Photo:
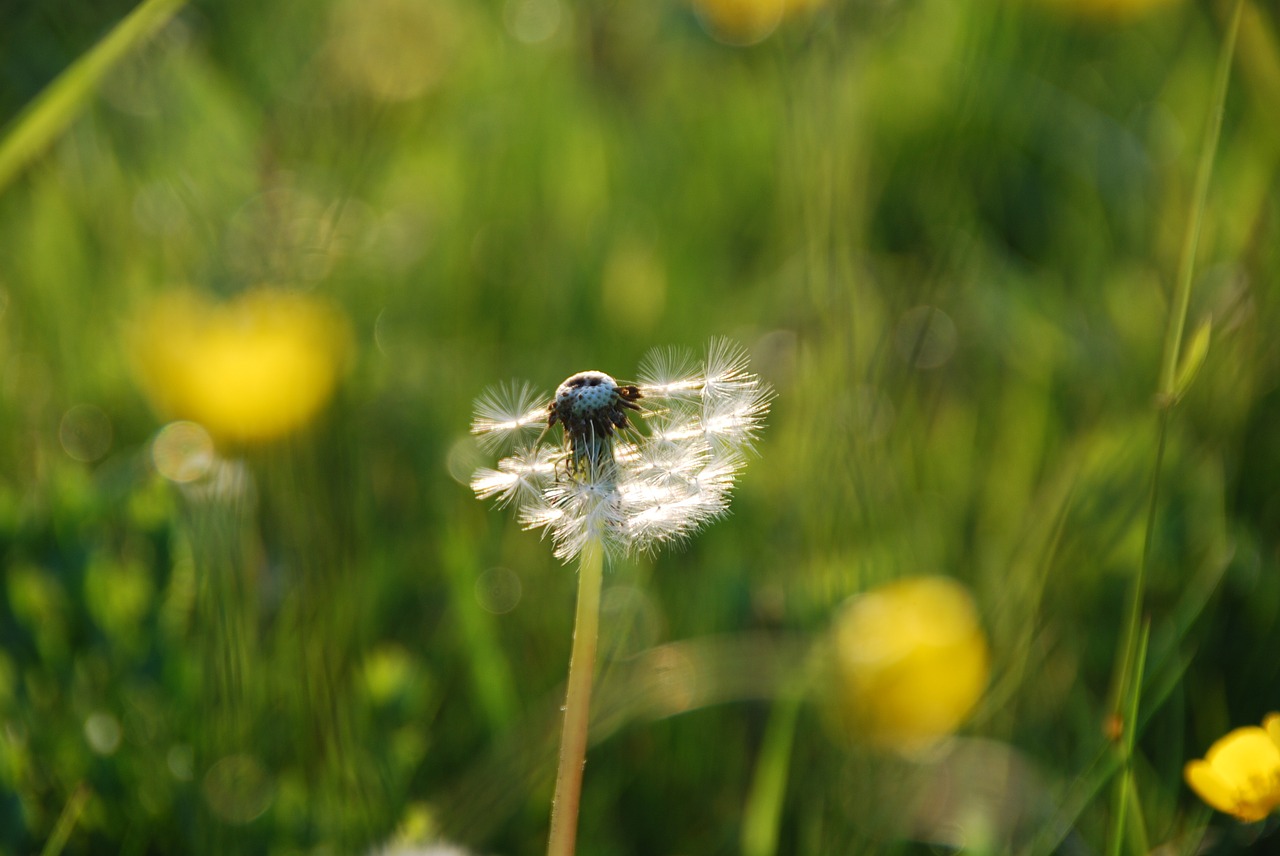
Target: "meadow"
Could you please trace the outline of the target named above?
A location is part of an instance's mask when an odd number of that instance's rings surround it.
[[[527,854],[545,850],[575,612],[577,565],[471,487],[498,456],[471,432],[476,401],[505,382],[528,382],[540,407],[569,375],[591,369],[634,382],[650,350],[738,342],[773,396],[723,516],[673,545],[609,557],[602,581],[598,670],[578,830],[580,854],[1164,854],[1278,852],[1280,726],[1217,774],[1253,797],[1213,809],[1187,782],[1213,742],[1280,708],[1280,9],[1263,0],[398,0],[56,0],[0,10],[0,854]]]

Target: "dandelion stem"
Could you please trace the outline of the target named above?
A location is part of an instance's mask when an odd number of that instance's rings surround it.
[[[548,856],[571,856],[574,852],[588,733],[589,713],[597,646],[599,611],[603,570],[603,546],[597,538],[588,540],[581,553],[578,577],[578,596],[560,752],[551,817]]]

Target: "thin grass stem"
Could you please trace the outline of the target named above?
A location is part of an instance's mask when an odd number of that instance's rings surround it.
[[[1214,78],[1213,99],[1198,162],[1192,201],[1181,250],[1173,303],[1165,338],[1159,383],[1162,407],[1170,407],[1175,399],[1175,383],[1185,329],[1202,222],[1220,135],[1226,98],[1239,27],[1245,5],[1244,0],[1236,0],[1224,39]]]
[[[548,856],[570,856],[574,853],[588,734],[589,714],[596,655],[603,570],[603,546],[596,538],[588,541],[581,553],[578,576],[578,595],[560,752],[551,817]]]
[[[75,787],[63,808],[52,832],[41,852],[41,856],[59,856],[70,837],[91,793],[90,789],[86,783],[82,782]]]
[[[47,148],[77,116],[99,84],[116,65],[166,24],[183,5],[183,0],[144,0],[91,49],[83,54],[35,98],[5,131],[0,143],[0,190],[4,189],[23,168]]]
[[[1195,185],[1181,251],[1174,294],[1164,342],[1157,396],[1159,410],[1155,464],[1152,476],[1141,558],[1130,591],[1122,652],[1113,688],[1112,719],[1122,727],[1120,783],[1116,790],[1114,810],[1118,822],[1113,832],[1111,853],[1119,853],[1132,770],[1132,758],[1141,688],[1142,663],[1146,647],[1142,631],[1145,590],[1151,557],[1170,412],[1184,390],[1176,389],[1182,342],[1184,336],[1204,211],[1222,126],[1225,102],[1244,1],[1236,0],[1225,34],[1214,77],[1212,101],[1196,171]]]
[[[1135,831],[1128,837],[1144,843],[1133,848],[1136,852],[1143,853],[1150,852],[1145,843],[1147,838],[1133,775],[1131,762],[1136,738],[1138,711],[1144,667],[1149,644],[1150,622],[1145,622],[1141,629],[1135,665],[1136,670],[1128,697],[1125,701],[1127,721],[1133,725],[1126,730],[1121,742],[1122,764],[1116,790],[1116,799],[1110,843],[1109,856],[1120,856],[1130,822],[1129,808],[1133,809]]]
[[[796,726],[801,706],[802,693],[790,688],[775,704],[770,715],[744,814],[742,833],[742,853],[746,856],[772,856],[777,852],[780,823],[786,792]]]
[[[1156,459],[1151,488],[1142,554],[1130,595],[1123,656],[1113,697],[1113,714],[1121,715],[1129,676],[1134,672],[1134,657],[1141,617],[1158,501],[1161,469],[1166,442],[1169,412],[1177,398],[1174,386],[1185,328],[1202,218],[1220,134],[1231,65],[1244,2],[1237,0],[1224,40],[1215,75],[1213,102],[1198,164],[1194,194],[1181,254],[1174,298],[1167,328],[1158,389],[1160,408]]]

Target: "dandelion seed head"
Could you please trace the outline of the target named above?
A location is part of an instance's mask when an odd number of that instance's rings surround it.
[[[595,371],[579,372],[569,378],[557,388],[552,408],[559,416],[582,418],[605,412],[617,402],[619,395],[619,386],[613,378],[603,372]]]
[[[640,364],[639,388],[646,396],[658,398],[668,397],[687,398],[696,398],[704,382],[692,354],[685,349],[659,348],[651,351]]]
[[[536,493],[554,480],[556,457],[551,450],[543,447],[520,449],[517,453],[500,460],[497,469],[481,468],[472,476],[471,487],[480,499],[495,498],[499,506],[505,506],[518,497],[526,497]]]
[[[527,383],[513,382],[492,388],[484,392],[476,402],[475,413],[471,429],[485,449],[492,451],[509,448],[523,438],[534,436],[546,427],[547,415],[547,406],[533,386]]]
[[[585,371],[572,375],[558,387],[549,409],[548,426],[560,424],[564,427],[567,444],[574,449],[575,458],[580,458],[583,453],[582,447],[590,446],[591,457],[597,453],[596,444],[613,435],[615,430],[629,428],[627,410],[639,411],[640,407],[634,403],[642,396],[635,385],[619,385],[611,376],[599,371]]]
[[[471,486],[479,498],[515,506],[520,524],[550,537],[557,557],[568,561],[593,540],[602,543],[608,556],[645,551],[687,538],[700,527],[727,512],[731,490],[758,433],[772,397],[771,389],[750,372],[745,351],[730,342],[714,341],[700,364],[682,350],[654,350],[643,361],[638,384],[624,383],[601,371],[578,372],[562,382],[549,402],[538,400],[529,385],[511,385],[480,397],[472,430],[479,435],[512,436],[538,427],[537,440],[473,475]],[[552,429],[559,425],[564,438],[558,444]]]

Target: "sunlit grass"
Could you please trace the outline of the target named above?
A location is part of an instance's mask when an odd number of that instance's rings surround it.
[[[576,580],[540,539],[473,501],[472,473],[494,460],[466,431],[474,400],[506,377],[555,379],[576,368],[632,367],[653,344],[740,340],[777,396],[728,515],[677,551],[620,563],[601,578],[599,663],[577,840],[579,853],[908,853],[978,842],[995,853],[1240,851],[1274,842],[1269,760],[1233,747],[1279,706],[1280,544],[1277,315],[1280,20],[1268,5],[1245,1],[1235,61],[1218,65],[1234,5],[1173,2],[677,2],[576,5],[557,0],[337,3],[97,5],[72,1],[5,21],[0,58],[0,669],[0,853],[354,852],[447,845],[476,853],[535,853],[545,848]],[[841,633],[852,606],[923,577],[966,595],[954,670],[926,651],[878,659],[865,622]],[[917,643],[952,624],[890,612],[893,628]],[[916,706],[929,738],[896,742]],[[929,697],[940,670],[965,692]]]

